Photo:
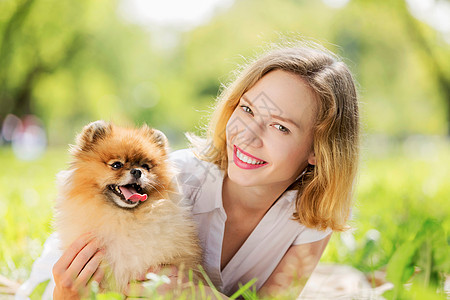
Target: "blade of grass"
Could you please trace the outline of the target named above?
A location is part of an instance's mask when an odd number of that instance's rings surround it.
[[[201,265],[198,265],[199,270],[200,272],[207,282],[212,291],[216,297],[218,299],[222,299],[222,296],[220,294],[217,290],[212,282]]]
[[[193,271],[191,268],[189,271],[189,282],[191,290],[191,295],[192,299],[195,299],[195,289],[193,277]]]
[[[231,299],[235,299],[240,296],[244,294],[245,292],[249,290],[249,289],[257,280],[258,279],[254,278],[248,282],[244,285],[238,285],[240,286],[239,290],[234,293],[234,294],[230,296]]]

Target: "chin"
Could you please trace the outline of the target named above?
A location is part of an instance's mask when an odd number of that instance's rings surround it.
[[[262,175],[263,174],[258,174],[259,170],[245,170],[238,167],[232,162],[231,162],[228,167],[227,171],[227,175],[230,180],[240,186],[247,187],[256,186],[264,184],[264,179]]]
[[[166,264],[173,265],[187,269],[195,269],[201,261],[201,252],[195,224],[191,217],[189,209],[179,204],[180,197],[174,180],[174,173],[167,159],[168,146],[166,137],[159,131],[145,126],[138,129],[121,128],[98,120],[86,126],[78,137],[76,145],[72,149],[72,159],[69,169],[58,173],[58,194],[55,210],[54,226],[61,240],[64,250],[80,235],[89,232],[96,238],[104,249],[107,268],[104,285],[110,290],[123,292],[129,281],[143,275],[150,267]]]

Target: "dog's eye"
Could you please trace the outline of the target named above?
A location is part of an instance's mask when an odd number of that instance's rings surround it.
[[[143,164],[142,167],[143,168],[148,171],[150,170],[150,166],[147,164]]]
[[[111,166],[113,169],[117,170],[123,167],[123,164],[120,162],[119,161],[112,163]]]

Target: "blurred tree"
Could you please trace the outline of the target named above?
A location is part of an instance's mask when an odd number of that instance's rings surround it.
[[[185,33],[183,43],[184,47],[185,67],[176,75],[192,82],[195,97],[202,107],[206,107],[210,100],[216,96],[219,81],[227,81],[227,74],[245,61],[242,57],[250,57],[264,49],[263,44],[275,40],[280,40],[279,34],[289,38],[303,37],[323,44],[343,57],[355,74],[360,86],[364,127],[367,133],[386,134],[402,137],[412,134],[445,134],[449,117],[445,113],[448,101],[445,91],[448,87],[450,48],[431,27],[414,19],[407,10],[404,0],[388,1],[372,1],[352,0],[344,7],[338,9],[329,7],[320,1],[285,1],[281,2],[248,0],[239,0],[229,10],[217,16],[208,24]],[[425,45],[415,39],[407,22],[413,22],[418,28],[419,37],[426,41]],[[427,46],[433,52],[433,56],[427,54]]]
[[[397,0],[397,4],[392,6],[397,8],[400,16],[405,24],[406,30],[415,46],[420,52],[420,56],[425,65],[429,68],[429,72],[434,78],[444,100],[447,123],[447,135],[450,136],[450,50],[449,44],[445,45],[445,41],[435,42],[438,38],[436,32],[429,32],[431,28],[427,28],[411,15],[404,0]],[[440,47],[435,47],[436,43],[441,43]]]
[[[32,105],[33,91],[40,76],[44,74],[53,73],[59,68],[66,67],[84,46],[83,27],[78,25],[82,22],[74,22],[76,18],[68,18],[64,11],[64,7],[70,11],[69,7],[54,6],[50,7],[35,0],[25,0],[21,2],[2,1],[3,28],[0,49],[0,119],[10,112],[19,116],[26,114],[35,113]],[[80,11],[74,12],[80,17]]]
[[[37,114],[49,128],[51,142],[67,143],[85,123],[99,118],[121,122],[149,123],[171,134],[192,129],[208,112],[223,83],[228,82],[233,76],[230,72],[256,54],[263,51],[265,43],[276,40],[302,37],[315,40],[341,55],[353,70],[360,85],[363,120],[366,132],[404,137],[410,134],[444,134],[450,119],[449,96],[450,46],[441,39],[432,28],[414,19],[406,8],[404,0],[388,1],[371,1],[354,0],[340,8],[332,8],[319,1],[303,1],[237,0],[228,10],[220,12],[208,23],[186,32],[174,29],[150,31],[121,19],[118,13],[118,1],[86,1],[67,2],[54,0],[9,0],[0,2],[0,121],[8,112],[21,116],[28,113]],[[170,34],[175,42],[168,46],[164,41]]]
[[[145,112],[145,120],[152,123],[153,105],[157,103],[155,88],[152,81],[158,73],[158,58],[154,53],[149,42],[149,34],[141,27],[127,23],[117,16],[117,1],[90,1],[82,0],[74,2],[51,0],[32,0],[12,1],[0,1],[0,120],[10,113],[22,116],[30,113],[38,115],[48,127],[51,141],[66,143],[71,140],[75,131],[79,131],[84,124],[96,119],[104,119],[128,123],[132,120],[143,121],[141,114]]]

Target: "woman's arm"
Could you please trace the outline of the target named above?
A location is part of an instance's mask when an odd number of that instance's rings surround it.
[[[306,244],[291,246],[275,269],[259,291],[260,295],[267,295],[274,296],[278,294],[291,293],[295,294],[296,298],[300,294],[309,277],[318,263],[327,244],[328,244],[331,234],[321,240]]]

